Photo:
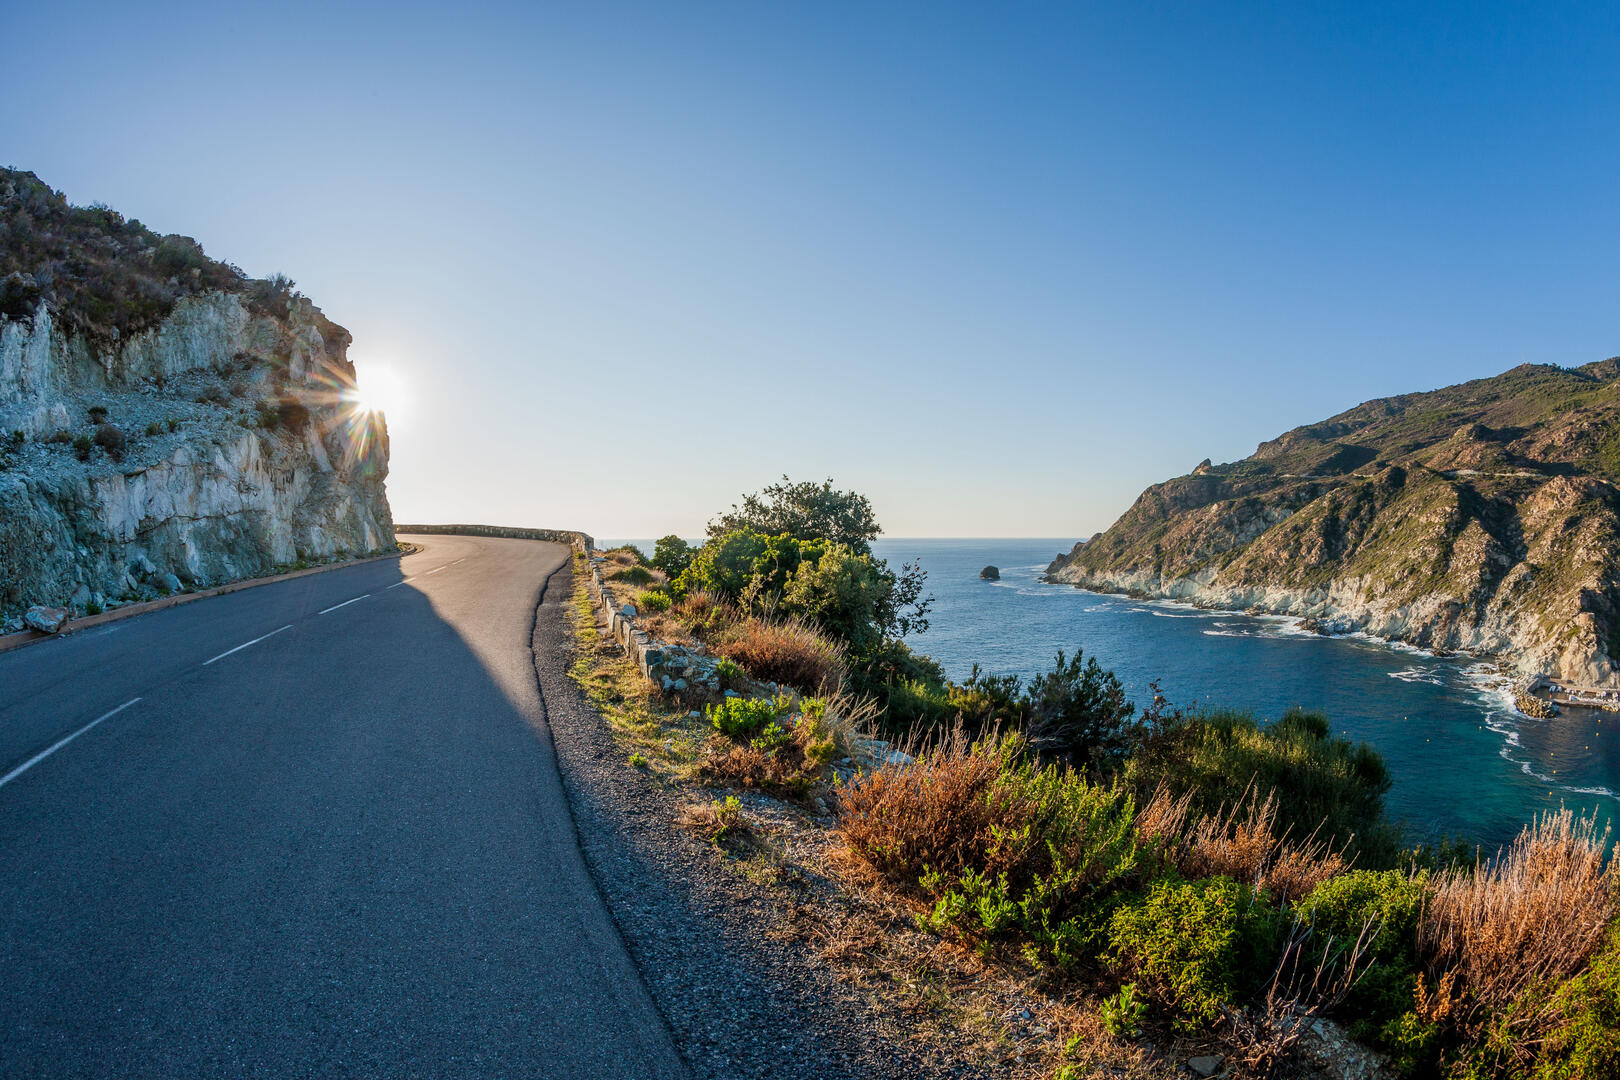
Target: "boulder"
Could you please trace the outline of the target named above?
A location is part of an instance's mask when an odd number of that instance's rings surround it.
[[[34,606],[27,609],[24,615],[24,625],[39,632],[51,634],[57,633],[62,629],[68,618],[68,609],[42,606]]]
[[[1202,1055],[1188,1059],[1187,1065],[1193,1074],[1199,1077],[1211,1077],[1219,1070],[1224,1060],[1223,1056],[1213,1055]]]
[[[987,565],[980,571],[979,578],[989,580],[1000,580],[1000,573],[998,568],[993,565]]]
[[[157,576],[154,583],[159,589],[171,594],[180,592],[181,584],[178,578],[172,573],[165,572]]]

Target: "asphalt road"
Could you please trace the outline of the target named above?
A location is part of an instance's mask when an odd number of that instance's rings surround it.
[[[557,771],[530,648],[535,613],[545,579],[570,556],[564,545],[439,535],[414,538],[425,550],[405,559],[370,563],[194,602],[0,656],[0,1077],[673,1077],[687,1074],[585,868]]]

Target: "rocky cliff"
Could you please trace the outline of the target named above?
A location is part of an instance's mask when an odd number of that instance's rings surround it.
[[[1620,398],[1620,359],[1575,368],[1527,364],[1500,375],[1430,392],[1371,401],[1330,419],[1285,433],[1240,462],[1201,465],[1192,473],[1149,488],[1113,526],[1050,564],[1049,579],[1092,588],[1306,617],[1335,632],[1358,630],[1423,647],[1494,655],[1523,673],[1543,673],[1578,684],[1620,686]]]
[[[81,612],[272,571],[279,567],[393,547],[393,527],[384,489],[388,449],[384,419],[357,407],[348,335],[282,279],[256,280],[208,257],[188,237],[160,236],[104,207],[74,208],[30,174],[0,169],[0,617],[10,629],[28,604],[70,605]]]

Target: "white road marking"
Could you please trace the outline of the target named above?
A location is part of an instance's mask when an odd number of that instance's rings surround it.
[[[68,735],[15,768],[0,779],[0,787],[15,779],[36,764],[104,721],[137,703],[141,698],[137,697],[113,709]]]
[[[364,594],[322,610],[317,613],[323,615],[364,599],[369,597],[372,594]]]
[[[204,662],[202,666],[206,666],[284,631],[292,629],[292,625],[290,624],[237,646]]]
[[[449,568],[449,566],[454,564],[447,564],[426,572],[422,576],[427,576]]]
[[[408,583],[408,579],[406,579],[386,587],[384,591],[387,591],[399,587]]]

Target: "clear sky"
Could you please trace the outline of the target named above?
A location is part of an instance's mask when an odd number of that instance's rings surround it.
[[[1081,536],[1107,526],[1149,482],[1251,453],[1258,441],[1372,398],[1492,374],[1525,361],[1579,365],[1620,352],[1620,7],[1489,3],[780,4],[84,4],[61,0],[0,10],[8,94],[0,119],[0,161],[32,170],[80,204],[101,200],[161,231],[184,232],[256,276],[283,271],[352,334],[359,372],[393,370],[406,391],[394,411],[391,498],[397,518],[583,528],[599,535],[697,534],[709,515],[780,475],[833,479],[870,494],[890,535]]]

